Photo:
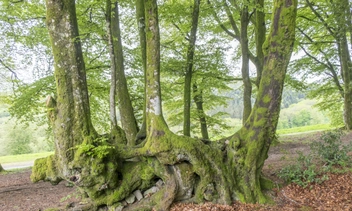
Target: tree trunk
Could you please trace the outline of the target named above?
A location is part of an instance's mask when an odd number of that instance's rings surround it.
[[[0,165],[0,173],[5,171],[1,164]]]
[[[137,122],[135,118],[133,109],[127,85],[124,68],[124,63],[122,47],[121,34],[119,16],[118,5],[117,1],[114,0],[112,10],[110,4],[110,13],[107,14],[111,20],[110,31],[109,29],[110,38],[109,42],[111,46],[110,47],[112,50],[110,54],[111,62],[113,63],[112,67],[116,68],[116,86],[117,90],[118,106],[120,113],[122,127],[126,134],[127,141],[128,145],[132,146],[135,145],[135,141],[138,130]]]
[[[49,97],[47,103],[50,113],[55,140],[56,149],[55,153],[60,174],[65,177],[70,175],[69,168],[69,164],[74,158],[74,151],[72,148],[82,143],[85,137],[95,137],[96,133],[91,123],[88,93],[85,70],[78,30],[75,8],[75,0],[47,0],[46,4],[47,10],[47,22],[54,58],[55,76],[57,92],[56,99]]]
[[[249,18],[248,9],[246,5],[242,10],[241,13],[241,31],[240,29],[241,35],[240,35],[242,58],[242,66],[241,70],[242,74],[242,78],[244,87],[243,94],[243,117],[242,122],[244,126],[244,124],[248,118],[251,112],[252,108],[251,98],[252,96],[252,85],[250,80],[249,71],[249,54],[248,37],[247,30],[249,22]]]
[[[214,142],[205,142],[185,136],[176,136],[168,128],[162,115],[160,81],[160,39],[158,21],[157,0],[145,0],[146,33],[146,74],[146,115],[147,139],[137,147],[127,146],[118,142],[113,143],[105,137],[97,137],[90,129],[88,134],[84,123],[80,124],[81,128],[78,132],[80,136],[62,124],[67,120],[67,116],[54,116],[57,124],[64,127],[66,133],[73,136],[64,136],[60,133],[55,133],[57,151],[69,161],[64,168],[68,173],[66,178],[80,188],[81,192],[91,200],[91,211],[106,206],[111,210],[123,208],[123,210],[168,210],[171,204],[176,201],[183,201],[201,203],[206,201],[223,204],[229,204],[236,200],[265,203],[267,199],[262,192],[260,173],[270,145],[275,136],[275,131],[278,120],[284,79],[294,40],[297,0],[275,0],[273,13],[272,26],[269,36],[264,46],[265,52],[264,68],[256,102],[252,112],[242,129],[229,140]],[[72,0],[68,6],[55,0],[56,6],[48,5],[48,12],[52,9],[60,12],[61,19],[55,19],[48,15],[48,20],[53,23],[59,23],[72,14],[67,10],[58,10],[62,8],[75,8]],[[55,166],[56,158],[50,157],[46,159],[37,160],[35,165],[38,175],[34,181],[47,178],[41,175],[40,166]],[[58,114],[65,114],[74,109],[71,114],[75,114],[75,108],[61,106],[62,99],[58,96],[57,106],[52,106]],[[124,203],[131,194],[144,191],[144,196],[137,202],[126,206]],[[70,48],[65,57],[54,57],[56,62],[63,66],[72,53],[76,52],[77,48]],[[61,74],[56,74],[58,81],[58,92],[62,89],[72,88],[70,83],[62,83]],[[68,36],[52,42],[66,42],[76,40]],[[64,140],[71,142],[71,147],[66,149],[66,154],[62,153],[62,148],[66,147]],[[78,101],[76,107],[89,106],[88,102]],[[57,31],[57,27],[49,27],[51,37]],[[67,28],[60,28],[60,34],[66,35]],[[74,126],[84,117],[70,122]],[[59,65],[55,71],[66,73]],[[80,137],[79,142],[71,141],[72,137]],[[71,89],[64,92],[69,93],[76,89]],[[71,157],[71,152],[75,152],[75,157]],[[55,54],[56,45],[52,45]],[[95,135],[94,140],[88,135]],[[70,82],[75,80],[69,77]],[[81,144],[76,147],[72,144]],[[65,21],[64,26],[68,25]]]
[[[348,46],[347,36],[348,32],[348,16],[350,13],[350,8],[346,8],[346,5],[348,5],[348,1],[342,0],[342,2],[336,3],[333,6],[336,19],[337,26],[337,30],[335,36],[337,40],[338,49],[341,69],[344,86],[344,122],[347,129],[350,130],[352,129],[352,84],[351,86],[352,80],[352,63]]]
[[[136,0],[136,16],[138,25],[138,29],[140,42],[141,53],[142,61],[142,65],[144,76],[144,91],[143,112],[143,120],[142,125],[136,137],[136,141],[139,142],[145,138],[146,136],[146,81],[146,42],[145,25],[146,27],[145,18],[145,13],[144,0]]]
[[[207,140],[209,140],[209,138],[207,126],[206,115],[203,108],[203,95],[201,90],[198,90],[197,84],[195,83],[193,84],[193,88],[194,100],[197,108],[197,112],[200,124],[202,139]]]
[[[194,64],[193,60],[197,35],[197,31],[199,14],[200,0],[194,0],[193,10],[192,17],[192,26],[189,39],[189,43],[187,53],[187,58],[185,75],[184,92],[184,115],[183,134],[186,136],[190,136],[191,128],[191,100],[192,86],[192,82],[193,64]]]
[[[346,36],[344,36],[338,41],[338,45],[340,50],[340,61],[344,82],[344,122],[347,130],[351,130],[352,128],[352,84],[351,86],[352,80],[352,68],[351,59],[349,55],[348,45],[347,41]]]
[[[264,45],[264,64],[263,73],[258,92],[257,99],[251,114],[244,126],[234,135],[228,148],[228,157],[234,157],[231,161],[231,167],[236,169],[237,174],[235,179],[242,195],[244,201],[251,202],[262,202],[267,201],[260,188],[260,174],[270,146],[275,137],[276,126],[278,122],[282,92],[287,68],[290,58],[295,37],[295,22],[297,1],[283,0],[274,1],[274,6],[271,29]]]
[[[264,56],[263,52],[263,48],[262,48],[265,41],[266,31],[265,21],[264,4],[264,0],[257,0],[256,2],[258,7],[255,12],[256,16],[255,17],[256,22],[255,26],[256,54],[257,52],[256,58],[256,62],[254,62],[256,69],[257,73],[256,86],[259,87],[260,82],[263,69]]]
[[[110,96],[110,100],[109,104],[110,110],[111,132],[111,137],[112,139],[116,139],[122,142],[123,143],[127,142],[126,141],[125,135],[123,131],[118,125],[117,121],[116,106],[116,98],[117,72],[116,61],[115,57],[113,35],[112,28],[111,23],[112,25],[111,17],[112,15],[111,0],[106,0],[106,23],[108,39],[109,51],[110,56],[111,60],[111,75]]]

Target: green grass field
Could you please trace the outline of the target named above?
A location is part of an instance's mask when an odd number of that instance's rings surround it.
[[[43,153],[25,154],[17,155],[1,156],[0,159],[0,164],[8,163],[12,163],[28,161],[34,160],[38,158],[46,157],[54,153],[55,152],[43,152]]]
[[[277,134],[280,135],[290,134],[301,133],[309,132],[320,131],[335,129],[335,128],[328,124],[319,124],[317,125],[313,125],[298,127],[286,129],[283,129],[277,130]]]

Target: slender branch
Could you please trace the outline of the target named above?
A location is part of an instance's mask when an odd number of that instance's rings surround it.
[[[319,14],[313,6],[313,4],[308,0],[306,0],[306,4],[307,3],[309,7],[316,16],[321,22],[322,24],[323,22],[324,27],[328,30],[333,37],[335,37],[335,33],[333,32],[333,28],[329,26],[322,16]]]
[[[239,35],[232,32],[224,26],[223,22],[222,24],[214,9],[212,5],[211,4],[210,0],[207,1],[207,2],[211,9],[212,13],[213,16],[216,21],[219,25],[228,35],[237,40],[239,40]]]
[[[11,72],[11,77],[12,81],[14,78],[18,80],[19,80],[19,79],[16,72],[9,67],[9,66],[4,63],[2,59],[0,59],[0,63],[9,71]]]

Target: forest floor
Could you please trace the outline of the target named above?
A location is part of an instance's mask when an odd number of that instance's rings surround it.
[[[295,184],[283,185],[283,181],[277,177],[277,172],[285,166],[296,162],[297,151],[301,151],[304,155],[310,152],[309,143],[313,141],[319,140],[321,132],[309,133],[311,134],[285,136],[280,138],[280,144],[271,147],[268,158],[263,169],[263,173],[277,184],[277,187],[267,192],[273,199],[275,203],[271,205],[246,204],[236,203],[231,206],[217,205],[208,203],[200,205],[190,204],[174,204],[170,210],[175,211],[228,211],[236,210],[240,211],[265,210],[286,211],[295,210],[299,211],[322,210],[352,211],[352,173],[336,174],[329,174],[329,179],[319,184],[311,184],[307,188],[303,188]],[[31,183],[29,178],[31,170],[27,168],[19,171],[11,171],[4,174],[0,174],[0,211],[41,211],[50,208],[59,208],[63,210],[71,205],[79,202],[79,195],[75,189],[62,182],[54,187],[48,182]],[[344,144],[350,143],[352,139],[352,133],[348,133],[342,139]]]

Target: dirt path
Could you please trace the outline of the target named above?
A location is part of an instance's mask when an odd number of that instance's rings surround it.
[[[343,175],[331,175],[329,180],[319,185],[315,185],[308,189],[303,189],[295,185],[289,185],[282,189],[270,191],[269,193],[274,199],[277,205],[268,205],[264,206],[238,203],[231,206],[214,205],[214,204],[195,205],[191,204],[186,205],[176,204],[172,207],[171,211],[190,210],[197,211],[210,210],[208,211],[223,210],[239,211],[244,210],[248,211],[257,210],[273,210],[277,211],[302,210],[312,211],[315,210],[352,211],[352,173]],[[0,175],[0,211],[42,211],[48,208],[62,208],[59,210],[64,210],[67,205],[80,201],[75,197],[78,196],[74,188],[66,187],[64,182],[54,186],[47,182],[31,183],[29,178],[30,174],[30,169],[26,169],[21,172]],[[277,146],[271,147],[268,158],[263,169],[264,174],[279,183],[281,182],[276,176],[276,172],[289,163],[294,162],[297,155],[296,151],[301,151],[306,155],[309,151],[309,146],[307,142],[313,141],[318,139],[320,132],[319,133],[282,137],[283,143]],[[352,132],[343,138],[344,144],[352,141]]]
[[[68,204],[74,201],[78,201],[75,197],[75,189],[70,187],[66,187],[64,181],[58,185],[54,186],[47,182],[31,183],[29,178],[31,171],[30,169],[24,169],[23,171],[15,173],[9,173],[5,175],[0,175],[0,211],[40,211],[52,207],[60,207],[64,208]],[[66,201],[65,198],[69,198]]]
[[[13,163],[6,163],[2,164],[2,167],[6,170],[10,170],[14,169],[25,168],[32,167],[34,164],[34,160],[32,161],[19,162]]]

